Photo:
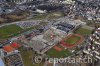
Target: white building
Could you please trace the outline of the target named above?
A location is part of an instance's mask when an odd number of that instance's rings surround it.
[[[36,12],[41,13],[46,13],[46,10],[43,10],[37,9]]]

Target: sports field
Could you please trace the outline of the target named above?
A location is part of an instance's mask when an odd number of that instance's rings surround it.
[[[82,27],[78,29],[74,32],[77,34],[80,34],[84,36],[91,34],[92,30],[90,28],[90,30]]]
[[[20,49],[19,47],[19,50],[21,54],[22,59],[24,64],[24,66],[43,66],[43,63],[37,64],[33,64],[32,58],[35,56],[34,52],[31,50],[26,51],[26,49],[21,47]]]
[[[16,25],[12,24],[13,25],[4,26],[0,28],[0,39],[2,39],[9,38],[9,37],[17,34],[21,32],[23,29]]]
[[[63,47],[59,45],[59,46],[56,46],[56,49],[55,47],[52,48],[46,52],[47,55],[54,58],[61,58],[66,57],[72,54],[68,49],[64,49],[64,47]],[[60,51],[59,52],[59,50],[60,50]],[[58,49],[57,48],[58,47]]]
[[[74,44],[81,39],[79,36],[74,36],[67,38],[65,41],[65,43],[73,45]]]
[[[66,37],[61,41],[61,45],[67,48],[72,48],[78,45],[79,44],[81,44],[84,39],[84,37],[78,34],[71,34]]]

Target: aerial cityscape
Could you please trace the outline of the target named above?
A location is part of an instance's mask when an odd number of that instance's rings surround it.
[[[100,66],[100,0],[0,0],[0,66]]]

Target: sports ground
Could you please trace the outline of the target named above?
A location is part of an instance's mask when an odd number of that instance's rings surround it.
[[[54,58],[61,58],[66,57],[72,54],[68,49],[66,49],[59,44],[55,46],[46,52],[47,55]]]
[[[72,55],[72,53],[73,52],[69,51],[72,47],[73,48],[79,44],[81,44],[84,39],[83,36],[82,36],[78,34],[71,34],[69,35],[63,39],[60,43],[56,45],[52,48],[46,52],[47,55],[51,57],[55,57],[60,58],[66,57]]]
[[[86,36],[90,34],[91,34],[92,30],[90,29],[85,28],[81,27],[73,32],[77,33],[75,34],[79,34],[85,36]]]
[[[14,24],[10,25],[4,26],[0,28],[0,39],[2,39],[9,38],[9,37],[17,34],[21,32],[23,29],[18,26]]]
[[[84,37],[78,34],[71,34],[66,37],[61,41],[61,45],[67,48],[73,48],[79,44],[81,44],[81,43],[84,39]]]

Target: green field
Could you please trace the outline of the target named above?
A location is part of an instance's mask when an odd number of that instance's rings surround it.
[[[4,26],[0,28],[0,38],[2,39],[9,38],[9,37],[17,34],[21,32],[23,29],[16,25],[12,24],[13,25]]]
[[[38,15],[33,17],[32,19],[41,20],[46,18],[46,15],[39,15],[41,14]]]
[[[53,13],[49,13],[47,16],[48,19],[54,19],[59,18],[64,16],[65,15],[61,12],[51,12]]]
[[[70,37],[65,40],[65,43],[73,45],[74,44],[81,39],[79,38],[81,37],[76,36],[72,36]]]
[[[80,34],[84,36],[91,34],[92,30],[91,30],[84,28],[80,27],[82,28],[77,29],[75,32],[75,33]]]
[[[33,63],[32,59],[34,55],[35,55],[33,51],[31,50],[26,51],[24,48],[20,48],[19,50],[21,54],[22,59],[24,64],[24,66],[43,66],[43,63],[39,64],[33,64]]]
[[[69,50],[65,49],[61,50],[63,51],[58,51],[53,48],[52,48],[46,52],[47,55],[54,58],[60,58],[67,57],[72,54]]]
[[[7,39],[7,38],[15,36],[20,34],[21,33],[34,29],[36,29],[40,27],[40,25],[37,25],[24,30],[18,26],[14,24],[11,25],[5,26],[4,26],[0,28],[0,39]]]
[[[35,16],[32,18],[31,19],[41,20],[44,19],[54,19],[59,18],[64,16],[65,15],[61,12],[50,12],[52,13],[43,14],[39,14],[36,16]]]

